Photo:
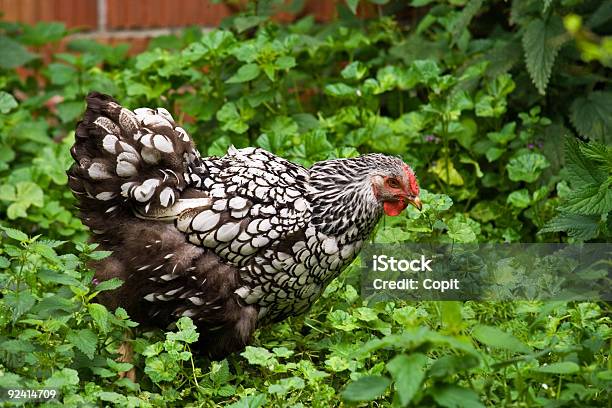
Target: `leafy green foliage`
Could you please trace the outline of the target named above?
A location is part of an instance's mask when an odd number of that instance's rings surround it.
[[[565,176],[572,189],[565,192],[563,199],[558,208],[560,213],[546,224],[541,232],[565,231],[572,237],[582,240],[588,240],[600,237],[608,238],[612,236],[608,222],[610,213],[612,209],[612,149],[608,146],[597,143],[584,144],[568,138],[566,144],[566,157],[568,161],[565,171]]]
[[[590,137],[603,143],[610,143],[610,136],[612,133],[612,119],[610,115],[612,111],[612,93],[595,91],[589,94],[585,97],[579,97],[572,103],[571,110],[571,119],[579,134],[587,138]]]
[[[123,309],[111,310],[94,302],[96,294],[121,286],[119,279],[97,283],[85,263],[110,255],[84,243],[88,234],[77,218],[65,173],[72,160],[69,151],[86,92],[93,89],[112,94],[128,107],[165,106],[193,136],[202,154],[223,155],[228,146],[259,146],[307,166],[324,159],[376,151],[399,155],[414,167],[422,188],[423,212],[408,208],[402,216],[384,219],[372,239],[377,242],[515,242],[608,240],[610,235],[612,153],[609,146],[610,91],[605,70],[594,60],[587,66],[559,24],[561,16],[580,14],[596,33],[606,8],[568,1],[413,0],[410,4],[421,17],[411,28],[393,14],[408,6],[402,1],[348,1],[339,7],[340,19],[320,26],[309,16],[283,27],[267,18],[285,2],[270,0],[245,4],[246,12],[224,22],[224,28],[204,33],[195,29],[154,39],[146,52],[127,58],[127,46],[110,47],[85,39],[68,40],[68,52],[55,54],[46,66],[33,51],[68,34],[60,23],[4,24],[0,28],[0,84],[0,214],[0,387],[51,387],[62,389],[62,405],[171,406],[337,406],[353,404],[384,406],[606,406],[610,398],[609,313],[607,304],[522,302],[493,304],[469,302],[392,302],[368,304],[359,298],[359,270],[355,264],[333,282],[308,314],[259,330],[251,347],[218,363],[206,360],[193,348],[200,335],[187,317],[166,333],[136,329]],[[126,340],[134,347],[133,361],[118,359],[121,344]],[[373,5],[380,17],[360,21],[353,15]],[[135,368],[137,384],[118,375]],[[22,77],[13,68],[22,66],[36,77]],[[573,133],[592,141],[576,143]]]
[[[535,19],[526,26],[523,38],[523,44],[525,51],[526,65],[532,79],[540,94],[544,94],[547,86],[558,51],[562,44],[561,38],[564,31],[560,18],[555,16],[547,20]]]

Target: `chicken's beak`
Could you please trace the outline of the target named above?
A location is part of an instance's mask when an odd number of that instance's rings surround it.
[[[409,198],[408,196],[406,199],[407,203],[408,203],[412,205],[420,211],[422,210],[422,203],[419,197]]]

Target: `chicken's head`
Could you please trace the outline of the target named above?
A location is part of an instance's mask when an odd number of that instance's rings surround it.
[[[419,195],[420,191],[418,181],[411,167],[404,163],[399,159],[395,159],[371,176],[372,189],[376,198],[383,206],[384,212],[390,216],[397,216],[410,204],[420,210],[422,209],[422,205]]]

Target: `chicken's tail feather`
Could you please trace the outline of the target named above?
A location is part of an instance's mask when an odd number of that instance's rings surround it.
[[[119,105],[113,98],[93,91],[87,97],[87,109],[83,119],[77,126],[75,143],[71,150],[75,162],[68,172],[70,188],[78,199],[84,223],[94,230],[104,230],[108,228],[108,219],[135,209],[145,213],[170,207],[178,200],[183,190],[190,182],[191,169],[199,163],[199,157],[188,134],[176,125],[171,115],[163,108],[153,109],[145,108],[137,109],[133,112]]]

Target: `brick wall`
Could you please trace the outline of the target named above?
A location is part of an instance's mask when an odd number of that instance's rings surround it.
[[[6,21],[18,21],[32,24],[41,21],[57,21],[64,22],[68,28],[77,28],[82,35],[95,38],[106,43],[128,42],[132,44],[131,53],[138,52],[145,48],[148,38],[178,30],[187,26],[197,25],[205,27],[215,27],[225,18],[237,12],[225,4],[216,4],[209,0],[0,0],[0,11],[3,15],[2,19]],[[320,21],[326,21],[334,18],[337,2],[343,0],[307,0],[302,14],[312,14]],[[277,18],[282,21],[290,21],[295,17],[282,12]]]
[[[0,11],[3,15],[2,19],[6,21],[18,21],[32,24],[41,21],[63,21],[69,28],[80,27],[90,29],[95,29],[98,23],[97,4],[98,0],[0,0]]]

